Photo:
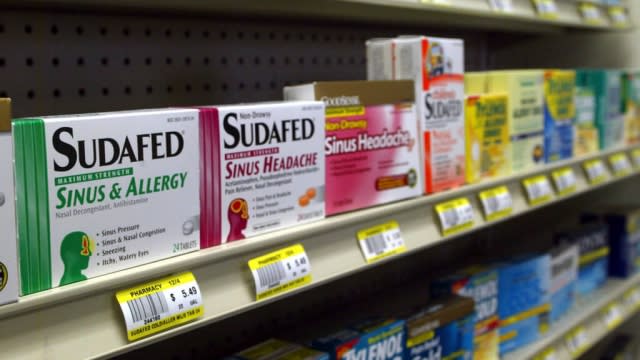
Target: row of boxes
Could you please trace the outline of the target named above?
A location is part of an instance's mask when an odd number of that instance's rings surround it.
[[[633,121],[620,121],[622,87],[613,84],[621,73],[610,71],[503,71],[464,74],[463,40],[412,36],[368,41],[368,81],[321,82],[284,88],[285,102],[130,111],[92,114],[37,117],[13,120],[13,137],[3,135],[0,153],[7,211],[15,201],[16,221],[9,215],[2,218],[11,226],[16,225],[22,296],[173,256],[319,220],[324,217],[449,189],[485,178],[528,170],[536,164],[572,155],[574,126],[586,130],[589,122],[583,118],[574,124],[574,112],[593,110],[595,126],[600,133],[600,149],[621,143],[621,134],[639,132],[628,140],[640,139],[640,127]],[[625,109],[630,114],[638,113],[636,81],[628,76]],[[9,125],[8,103],[0,104],[0,116],[5,132]],[[14,258],[6,261],[4,274],[16,275]],[[574,96],[590,89],[594,95],[590,102]],[[9,230],[7,241],[10,257],[15,240]],[[15,170],[15,195],[11,174]],[[584,88],[576,93],[576,83]]]
[[[393,317],[356,324],[308,342],[304,346],[273,339],[235,355],[232,359],[252,360],[265,358],[292,359],[289,350],[305,351],[309,359],[355,360],[360,359],[405,359],[416,360],[451,359],[497,360],[503,355],[537,340],[555,323],[561,320],[572,307],[577,297],[587,296],[605,284],[608,277],[629,277],[640,270],[640,253],[636,251],[640,234],[640,205],[584,213],[580,225],[555,232],[554,238],[555,247],[548,253],[523,256],[487,265],[469,267],[431,282],[431,299],[425,306],[397,312]],[[277,351],[272,344],[280,344]]]

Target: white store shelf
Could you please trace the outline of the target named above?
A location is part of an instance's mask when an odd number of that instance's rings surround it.
[[[636,275],[626,280],[610,279],[605,286],[587,297],[578,299],[568,314],[556,324],[552,326],[548,333],[540,340],[521,349],[508,354],[503,360],[522,360],[535,359],[551,348],[556,356],[552,359],[559,360],[576,359],[591,348],[623,322],[633,316],[639,309],[639,303],[627,303],[624,297],[627,292],[640,287],[640,275]],[[573,330],[578,328],[583,328],[587,341],[578,354],[572,354],[567,346],[566,339]],[[620,311],[619,319],[615,324],[606,322],[603,312],[613,302]]]
[[[608,180],[596,186],[589,186],[582,167],[584,160],[600,158],[607,164],[608,155],[622,151],[631,152],[631,146],[540,167],[535,171],[464,187],[454,190],[337,216],[313,223],[173,258],[24,297],[17,303],[0,307],[0,348],[3,354],[18,354],[25,358],[61,358],[65,359],[103,357],[125,352],[183,333],[304,290],[369,268],[363,257],[356,240],[356,231],[391,220],[396,220],[399,224],[408,249],[407,254],[447,241],[454,241],[457,236],[492,226],[496,222],[486,222],[481,215],[477,196],[480,191],[500,185],[507,185],[513,198],[513,213],[500,221],[529,213],[541,208],[639,174],[640,170],[635,170],[629,175]],[[205,316],[192,323],[131,343],[127,341],[123,321],[114,297],[116,290],[184,270],[193,271],[198,280],[204,301]],[[269,300],[256,302],[247,260],[293,243],[303,243],[312,264],[313,283],[305,287]],[[569,196],[555,198],[544,205],[533,207],[528,206],[521,182],[524,178],[539,174],[549,175],[553,170],[567,166],[573,168],[577,179],[577,191]],[[433,209],[436,204],[463,196],[467,197],[474,208],[475,224],[473,228],[451,237],[442,237]]]
[[[557,0],[558,16],[554,19],[545,19],[537,15],[530,0],[512,0],[512,12],[497,12],[492,10],[487,0],[450,0],[448,6],[417,0],[323,0],[309,1],[287,0],[271,0],[267,1],[255,0],[216,1],[190,0],[98,0],[89,2],[81,0],[7,0],[8,4],[19,7],[78,9],[99,10],[133,10],[171,12],[175,11],[230,15],[279,17],[288,18],[311,18],[327,20],[376,22],[376,23],[476,28],[501,29],[513,31],[540,32],[559,31],[563,29],[592,29],[607,30],[620,29],[611,25],[604,6],[598,5],[604,18],[601,24],[585,23],[578,12],[577,2]]]

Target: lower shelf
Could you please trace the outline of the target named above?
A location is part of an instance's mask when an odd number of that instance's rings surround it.
[[[541,360],[553,360],[576,359],[595,345],[618,326],[631,317],[640,309],[640,274],[625,280],[610,279],[604,287],[587,297],[579,299],[574,305],[569,313],[550,329],[543,338],[530,345],[508,354],[502,359],[509,360],[524,360],[528,359]]]

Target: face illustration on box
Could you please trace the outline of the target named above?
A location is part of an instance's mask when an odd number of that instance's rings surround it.
[[[64,272],[60,282],[60,286],[88,279],[81,271],[88,268],[90,259],[95,249],[95,245],[92,239],[86,234],[83,232],[77,231],[66,235],[61,244],[60,253],[61,258],[64,264]]]
[[[245,238],[245,236],[242,231],[246,229],[249,217],[248,204],[246,200],[242,198],[236,198],[231,201],[229,205],[228,212],[228,219],[230,227],[229,233],[227,239],[227,243],[235,240],[241,240]]]
[[[433,42],[429,49],[429,53],[427,67],[428,73],[433,77],[445,74],[445,56],[444,51],[441,45],[437,42]]]

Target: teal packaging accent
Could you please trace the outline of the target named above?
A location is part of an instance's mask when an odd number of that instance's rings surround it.
[[[408,317],[406,321],[406,342],[404,359],[419,360],[445,359],[452,360],[465,360],[473,358],[474,324],[474,304],[472,299],[465,297],[453,296],[434,302],[427,308]]]
[[[578,275],[579,265],[579,249],[577,245],[564,244],[556,248],[552,251],[551,266],[551,312],[550,314],[551,322],[557,322],[570,309],[574,302],[575,298],[575,289]]]
[[[549,323],[550,307],[550,258],[548,254],[523,257],[507,262],[498,265],[498,312],[500,320],[500,356],[504,354],[537,340],[541,334],[547,331]]]
[[[623,106],[622,95],[622,72],[618,70],[588,69],[582,69],[577,71],[576,82],[578,86],[590,87],[596,95],[596,109],[595,122],[599,132],[599,141],[600,149],[607,149],[624,143],[624,120],[622,110]]]
[[[582,220],[589,222],[582,225],[580,227],[559,232],[555,236],[555,242],[559,244],[566,243],[574,244],[578,245],[580,255],[578,277],[575,288],[577,295],[582,296],[589,294],[596,290],[605,284],[608,276],[609,250],[608,227],[604,224],[593,222],[593,215],[585,215]]]
[[[569,158],[573,157],[574,129],[573,125],[576,116],[575,103],[576,88],[575,87],[575,71],[569,70],[547,70],[544,74],[544,134],[545,160],[547,163]]]
[[[328,353],[331,360],[352,360],[365,359],[398,360],[402,358],[404,352],[405,332],[405,320],[390,319],[383,321],[370,321],[363,324],[345,329],[326,337],[320,338],[312,341],[311,346],[316,349]]]

